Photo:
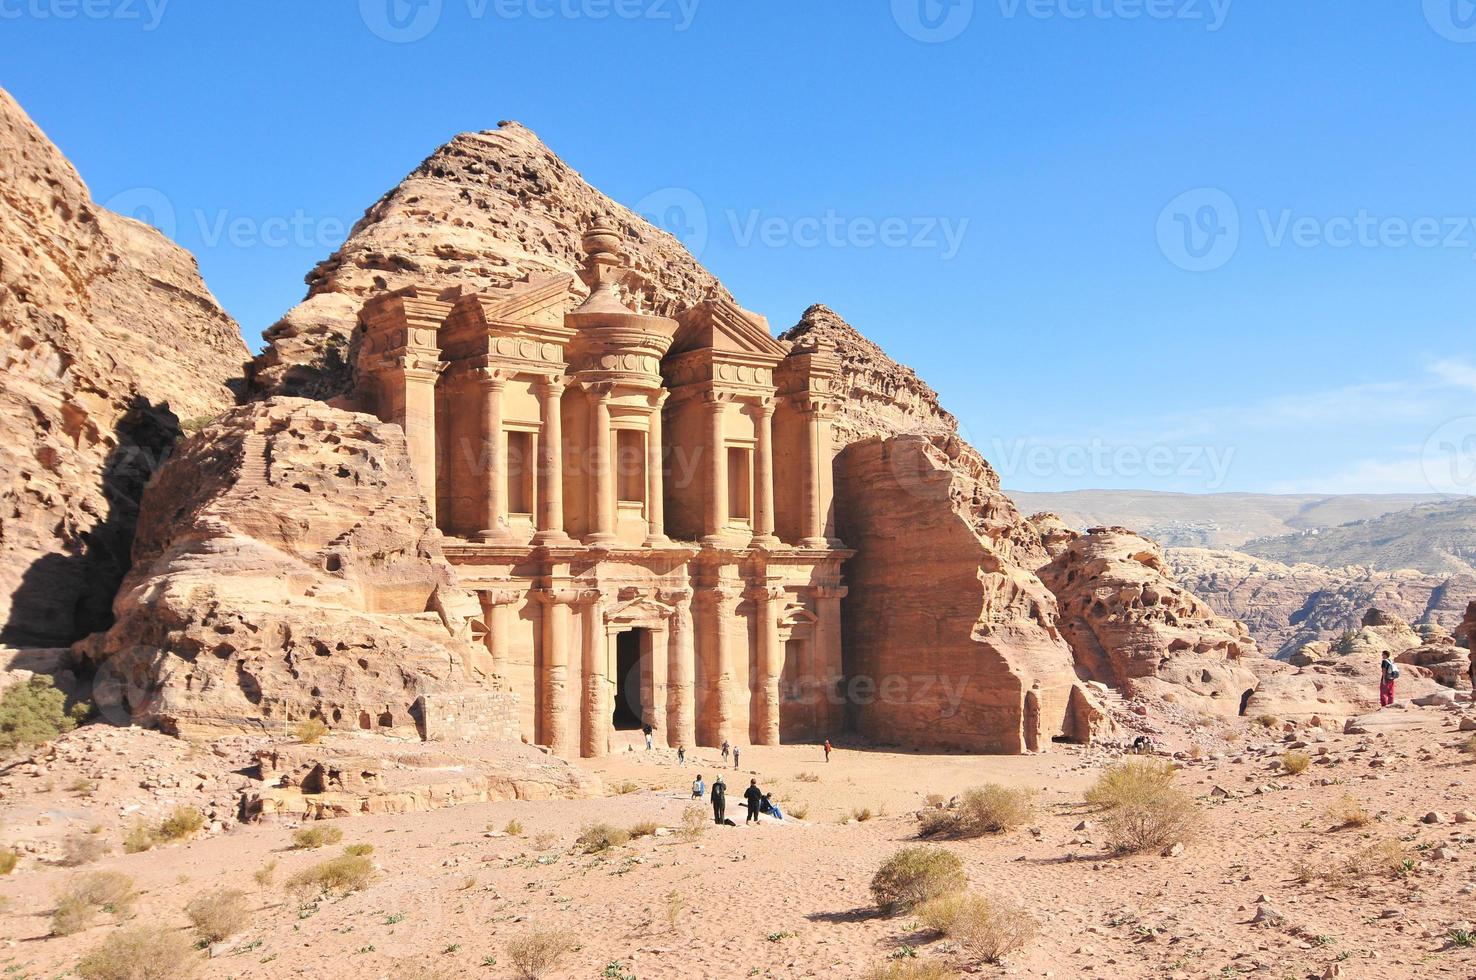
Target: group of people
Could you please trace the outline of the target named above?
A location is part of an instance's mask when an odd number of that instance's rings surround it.
[[[745,823],[758,823],[760,814],[767,814],[783,821],[784,815],[779,805],[758,787],[756,778],[753,778],[743,795],[747,812]],[[730,823],[726,816],[726,797],[727,789],[722,774],[717,774],[711,788],[710,797],[715,824],[722,825]],[[694,781],[692,789],[692,798],[700,800],[706,791],[702,776],[698,774]]]

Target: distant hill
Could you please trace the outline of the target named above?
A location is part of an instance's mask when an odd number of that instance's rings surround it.
[[[1291,535],[1370,519],[1420,506],[1463,501],[1476,508],[1476,499],[1440,494],[1279,495],[1244,493],[1202,494],[1093,490],[1047,493],[1008,492],[1025,514],[1051,510],[1074,528],[1120,524],[1147,535],[1167,547],[1238,549],[1247,542]],[[1297,551],[1290,550],[1267,556],[1291,563],[1319,560]],[[1369,559],[1354,558],[1339,564],[1369,564]]]
[[[1339,526],[1253,540],[1241,546],[1239,551],[1284,563],[1305,562],[1335,569],[1355,564],[1381,570],[1412,569],[1434,575],[1476,574],[1476,498],[1461,498],[1452,501],[1422,504],[1411,508]]]

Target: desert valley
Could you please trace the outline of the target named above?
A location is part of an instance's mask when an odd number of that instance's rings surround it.
[[[453,137],[370,207],[253,354],[188,253],[153,228],[97,204],[79,172],[10,95],[0,90],[0,495],[0,667],[0,958],[6,978],[876,977],[1476,978],[1476,667],[1476,503],[1462,495],[1010,493],[929,384],[820,301],[774,330],[672,236],[594,187],[516,121]],[[1385,657],[1398,675],[1392,705],[1380,706]]]

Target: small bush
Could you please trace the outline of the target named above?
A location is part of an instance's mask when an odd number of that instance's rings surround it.
[[[522,980],[538,980],[552,972],[566,955],[576,949],[578,944],[573,935],[563,930],[543,929],[533,929],[508,941],[506,951],[515,975]]]
[[[1280,720],[1275,716],[1268,714],[1261,714],[1255,720],[1255,724],[1267,729],[1275,728],[1280,724]]]
[[[156,834],[157,840],[169,842],[191,838],[203,828],[205,821],[204,815],[197,809],[185,806],[179,806],[160,825]]]
[[[136,853],[148,851],[156,844],[155,832],[143,819],[133,821],[125,833],[123,843],[125,853]]]
[[[367,886],[374,873],[372,861],[366,856],[344,855],[312,866],[296,873],[287,880],[286,886],[290,891],[300,894],[347,893],[359,890]]]
[[[860,807],[851,809],[849,819],[855,822],[866,822],[872,819],[876,815],[870,807]]]
[[[1175,769],[1171,763],[1151,760],[1134,760],[1115,765],[1105,770],[1086,794],[1086,802],[1107,809],[1149,798],[1172,785]]]
[[[66,787],[67,792],[82,796],[89,797],[95,793],[98,785],[92,780],[80,776]]]
[[[1372,843],[1348,856],[1342,865],[1341,872],[1353,884],[1375,877],[1395,879],[1406,877],[1415,871],[1419,862],[1417,852],[1399,840],[1387,839]]]
[[[558,835],[551,832],[541,832],[533,838],[534,847],[538,850],[542,851],[551,848],[558,840]]]
[[[17,865],[19,860],[19,853],[12,850],[0,850],[0,876],[8,875],[13,872]]]
[[[87,833],[75,833],[68,836],[63,843],[63,855],[60,863],[64,866],[75,867],[91,863],[107,855],[110,850],[110,844],[99,835]]]
[[[680,892],[673,890],[665,895],[666,905],[666,915],[669,928],[675,929],[680,918],[682,912],[686,907],[686,899]]]
[[[799,820],[804,820],[808,818],[810,811],[808,804],[800,802],[791,801],[788,805],[786,812],[787,815]]]
[[[690,804],[683,810],[681,825],[678,832],[682,838],[688,842],[692,842],[701,837],[708,829],[710,817],[705,809],[697,804]]]
[[[925,798],[926,804],[931,807],[942,807],[947,803],[947,798],[941,794],[937,793],[929,793]]]
[[[260,887],[269,887],[274,881],[278,862],[274,859],[269,861],[259,869],[253,873],[253,879]]]
[[[962,975],[945,963],[935,960],[920,961],[908,959],[893,961],[884,966],[875,968],[864,975],[864,980],[956,980]]]
[[[65,707],[66,697],[48,677],[37,675],[24,683],[10,685],[0,697],[0,754],[8,754],[23,748],[43,744],[75,728],[79,720],[87,715],[86,705],[76,705],[70,713]]]
[[[518,820],[514,819],[508,822],[504,829],[504,833],[513,836],[521,836],[524,832],[524,827]]]
[[[294,725],[292,731],[297,740],[304,744],[316,744],[328,733],[329,728],[320,718],[312,717],[301,721]]]
[[[630,780],[626,780],[612,785],[611,790],[614,795],[627,795],[635,793],[639,791],[641,787],[636,783]]]
[[[199,939],[207,944],[219,942],[243,930],[250,923],[250,912],[244,892],[234,889],[223,889],[198,896],[186,905],[185,912],[193,926]]]
[[[197,974],[199,962],[187,939],[175,931],[158,926],[140,926],[115,931],[95,950],[82,959],[75,970],[82,980],[187,980]]]
[[[294,832],[292,839],[292,847],[299,850],[316,849],[328,844],[335,844],[342,840],[343,833],[338,827],[323,827],[313,826],[301,828]]]
[[[1305,752],[1295,750],[1287,752],[1282,758],[1281,763],[1284,770],[1293,775],[1298,775],[1305,772],[1311,765],[1311,757]]]
[[[52,918],[52,933],[60,937],[82,931],[90,925],[99,911],[105,911],[118,916],[125,916],[131,909],[136,896],[131,877],[115,871],[91,872],[73,881],[67,889],[58,895],[57,906]]]
[[[909,847],[898,851],[882,865],[873,878],[870,887],[877,906],[884,911],[902,911],[936,898],[964,890],[967,884],[960,859],[950,852],[937,847]]]
[[[1473,734],[1462,744],[1461,749],[1464,753],[1476,756],[1476,734]]]
[[[1326,811],[1326,817],[1335,828],[1361,828],[1372,822],[1372,817],[1368,812],[1352,794],[1346,793]]]
[[[996,784],[989,784],[980,788],[967,791],[961,798],[958,809],[958,833],[968,836],[999,833],[1011,830],[1029,821],[1034,815],[1033,795],[1029,790],[1007,788]]]
[[[599,853],[614,847],[623,846],[629,842],[631,836],[628,832],[604,823],[593,823],[585,826],[575,841],[583,847],[585,853]]]
[[[344,853],[350,856],[366,856],[371,854],[375,851],[373,845],[366,843],[357,843],[349,845],[344,849]]]
[[[1037,921],[1022,907],[1009,901],[993,900],[974,894],[955,894],[934,899],[917,909],[918,918],[930,928],[953,940],[970,953],[990,963],[997,963],[1006,956],[1023,948],[1035,937],[1039,928]]]
[[[800,782],[809,783],[818,783],[820,780],[820,776],[813,772],[803,772],[796,775],[795,779]]]
[[[638,823],[634,825],[629,829],[628,834],[630,839],[638,839],[643,837],[654,836],[659,825],[654,821],[647,820]]]
[[[1168,788],[1137,801],[1124,803],[1110,810],[1102,820],[1109,849],[1118,854],[1134,854],[1167,847],[1187,840],[1199,824],[1199,811],[1192,797],[1176,789]]]

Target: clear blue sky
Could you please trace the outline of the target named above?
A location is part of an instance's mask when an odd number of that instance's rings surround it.
[[[1303,491],[1471,489],[1476,452],[1476,179],[1476,32],[1470,0],[928,0],[418,0],[255,0],[251,4],[147,0],[0,0],[0,79],[76,164],[99,201],[167,201],[176,239],[198,256],[206,279],[251,343],[305,292],[301,278],[373,201],[452,134],[519,119],[604,192],[625,203],[688,201],[684,232],[708,228],[701,259],[778,332],[813,302],[826,302],[931,382],[1011,487]],[[896,239],[877,244],[871,230],[898,218]]]

